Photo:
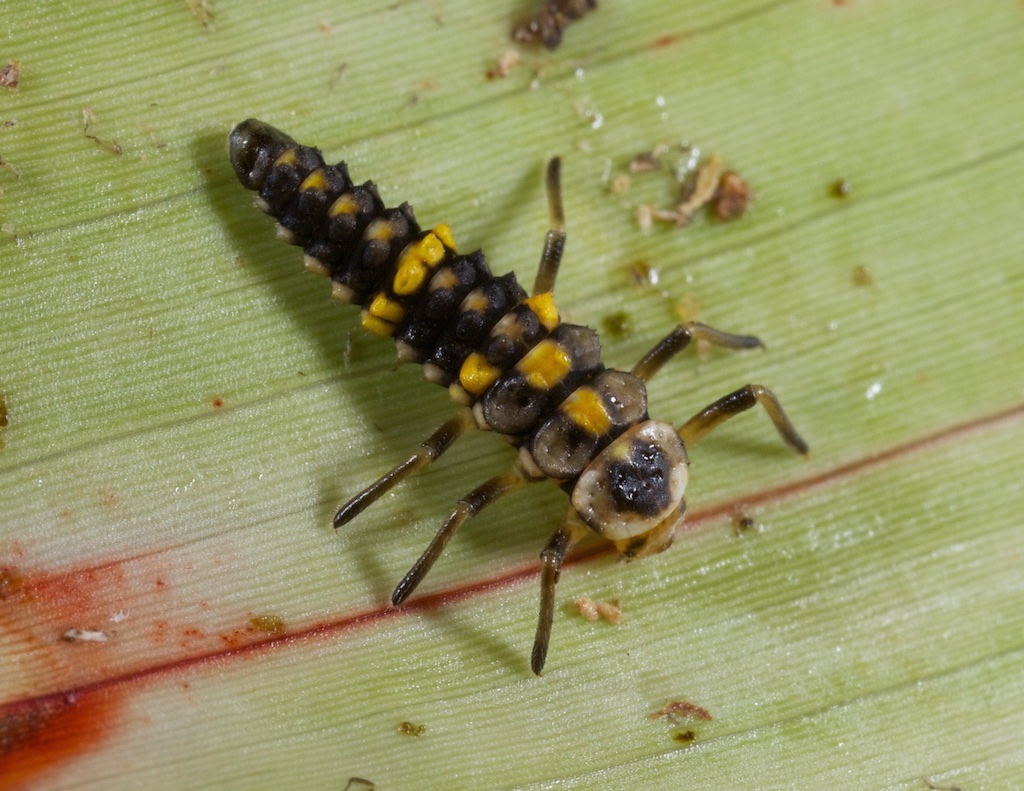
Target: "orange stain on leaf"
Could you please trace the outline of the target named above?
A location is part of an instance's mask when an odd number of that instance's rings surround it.
[[[7,789],[25,788],[30,783],[99,745],[117,724],[123,695],[120,689],[105,688],[46,696],[0,706],[0,787]]]

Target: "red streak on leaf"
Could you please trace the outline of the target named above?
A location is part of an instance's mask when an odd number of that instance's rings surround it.
[[[267,633],[252,625],[250,613],[231,629],[207,630],[183,620],[146,620],[147,651],[119,662],[113,650],[117,640],[93,645],[64,643],[58,637],[67,627],[98,628],[95,619],[143,591],[156,596],[182,597],[172,570],[156,566],[158,554],[148,554],[85,568],[38,575],[1,565],[3,575],[0,633],[23,649],[10,655],[45,667],[30,677],[45,680],[46,689],[18,689],[0,704],[0,788],[18,788],[98,747],[121,723],[128,695],[147,681],[228,660],[240,660],[306,640],[321,640],[376,623],[440,607],[536,579],[539,570],[536,563],[460,586],[418,596],[400,608],[387,606],[356,613],[340,614],[324,622],[303,624],[283,633]],[[740,507],[782,501],[886,465],[936,445],[951,445],[972,433],[992,430],[1004,423],[1024,419],[1024,405],[1016,405],[996,414],[977,418],[805,478],[696,511],[686,520],[688,530],[731,515]],[[565,566],[581,564],[615,552],[611,545],[594,543],[582,547],[567,559]],[[206,601],[197,601],[196,610],[209,612]]]
[[[72,758],[86,753],[100,744],[116,726],[121,705],[122,691],[116,688],[106,687],[55,694],[0,707],[0,788],[9,789],[23,788],[49,771],[62,766]]]

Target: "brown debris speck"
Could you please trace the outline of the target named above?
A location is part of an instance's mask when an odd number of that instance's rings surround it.
[[[625,311],[618,311],[602,318],[602,329],[604,334],[618,340],[633,334],[634,330],[633,322],[630,314]]]
[[[278,636],[286,633],[286,626],[284,621],[280,616],[272,614],[261,614],[252,616],[249,621],[251,627],[257,631],[274,636]]]
[[[655,171],[661,169],[661,163],[659,158],[668,148],[662,145],[657,147],[653,150],[639,153],[632,158],[626,167],[630,173],[643,173]]]
[[[597,8],[597,0],[545,0],[533,17],[513,29],[512,36],[515,41],[526,43],[542,42],[548,49],[554,50],[560,45],[565,28],[573,21],[582,17],[589,12]]]
[[[19,87],[22,70],[22,63],[20,60],[10,59],[5,67],[0,68],[0,86],[8,89],[12,91],[17,91]]]
[[[873,278],[867,268],[862,265],[857,265],[852,272],[852,280],[855,286],[871,286],[874,282]]]
[[[691,730],[684,731],[681,731],[673,734],[673,739],[681,744],[688,745],[693,743],[697,739],[697,734]]]
[[[660,273],[658,269],[647,262],[643,260],[636,260],[627,267],[627,273],[632,283],[640,286],[657,285],[660,279]]]
[[[487,70],[486,75],[488,80],[500,79],[505,77],[513,70],[520,65],[521,61],[518,51],[513,48],[509,48],[497,60],[495,64]]]
[[[753,517],[746,513],[738,512],[733,515],[732,522],[735,531],[737,535],[742,535],[757,528],[757,524]]]
[[[427,731],[427,726],[422,724],[417,725],[407,721],[404,721],[399,723],[397,727],[398,733],[405,736],[418,737],[423,735]]]
[[[751,198],[751,192],[748,184],[735,171],[726,171],[721,177],[715,202],[715,217],[721,221],[730,221],[743,215],[748,208]]]
[[[680,718],[698,719],[710,722],[713,718],[709,711],[703,707],[689,701],[673,700],[667,702],[664,707],[648,715],[649,719],[657,719],[664,718],[675,726]]]
[[[835,198],[844,198],[848,196],[852,189],[852,184],[846,179],[838,179],[830,185],[829,190],[830,195]]]

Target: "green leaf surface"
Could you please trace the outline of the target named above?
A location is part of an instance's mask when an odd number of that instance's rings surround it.
[[[0,87],[0,389],[8,417],[0,441],[0,788],[343,788],[355,776],[380,788],[715,788],[1012,789],[1024,782],[1024,555],[1020,471],[1024,433],[1024,223],[1024,7],[1012,0],[791,0],[605,1],[551,52],[520,46],[521,64],[503,78],[487,78],[531,2],[186,2],[97,4],[0,1],[0,66],[18,61],[19,87]],[[561,153],[570,243],[556,290],[564,319],[600,328],[615,318],[629,329],[602,337],[606,363],[627,369],[677,322],[680,299],[714,327],[761,336],[766,352],[684,354],[649,384],[652,415],[675,423],[750,380],[773,388],[813,449],[807,461],[787,453],[762,413],[742,415],[692,449],[688,523],[668,553],[624,564],[595,539],[572,555],[561,578],[551,651],[543,678],[528,670],[537,603],[537,554],[565,511],[565,494],[545,483],[513,495],[466,526],[404,609],[387,608],[388,596],[457,498],[512,461],[500,438],[477,432],[337,534],[329,525],[338,505],[397,461],[452,412],[447,396],[359,327],[358,311],[330,301],[326,282],[302,272],[300,251],[281,244],[231,172],[224,141],[233,124],[254,115],[348,163],[356,181],[374,178],[388,204],[411,201],[422,224],[449,221],[462,251],[484,247],[493,268],[531,282],[547,225],[543,163]],[[701,214],[688,228],[638,228],[637,207],[671,205],[677,185],[671,170],[633,175],[627,192],[607,188],[637,153],[668,144],[667,164],[687,160],[716,151],[751,184],[756,198],[743,218],[724,224]],[[587,622],[571,604],[579,596],[620,603],[623,623]],[[658,716],[669,701],[691,702],[711,715]],[[631,269],[656,267],[658,284],[636,284]],[[69,628],[104,634],[104,641],[63,639]]]

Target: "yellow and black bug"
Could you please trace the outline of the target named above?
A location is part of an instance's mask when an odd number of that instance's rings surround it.
[[[552,294],[566,239],[560,187],[560,159],[548,163],[547,184],[551,221],[532,293],[528,296],[513,274],[492,275],[481,251],[458,255],[447,224],[421,231],[409,204],[386,209],[373,183],[353,184],[344,163],[328,166],[317,149],[300,145],[270,125],[252,118],[238,125],[230,134],[230,160],[242,185],[258,192],[257,206],[277,219],[280,238],[304,248],[306,268],[331,278],[333,297],[362,307],[362,324],[369,332],[394,338],[400,360],[423,364],[426,379],[446,387],[462,408],[427,439],[410,456],[343,505],[333,520],[336,528],[346,524],[405,477],[435,460],[471,426],[500,433],[519,452],[511,470],[490,479],[460,499],[420,558],[396,587],[391,600],[397,607],[415,590],[461,524],[503,495],[531,482],[551,479],[571,496],[569,515],[543,548],[540,614],[530,665],[539,675],[546,659],[554,608],[554,591],[567,550],[589,530],[607,539],[627,558],[666,550],[683,518],[688,470],[687,448],[728,418],[761,403],[785,442],[801,455],[809,450],[769,389],[748,384],[707,406],[678,429],[648,417],[645,381],[694,339],[737,350],[762,346],[756,337],[729,334],[695,322],[677,326],[628,372],[603,367],[597,334],[587,327],[560,322]]]

